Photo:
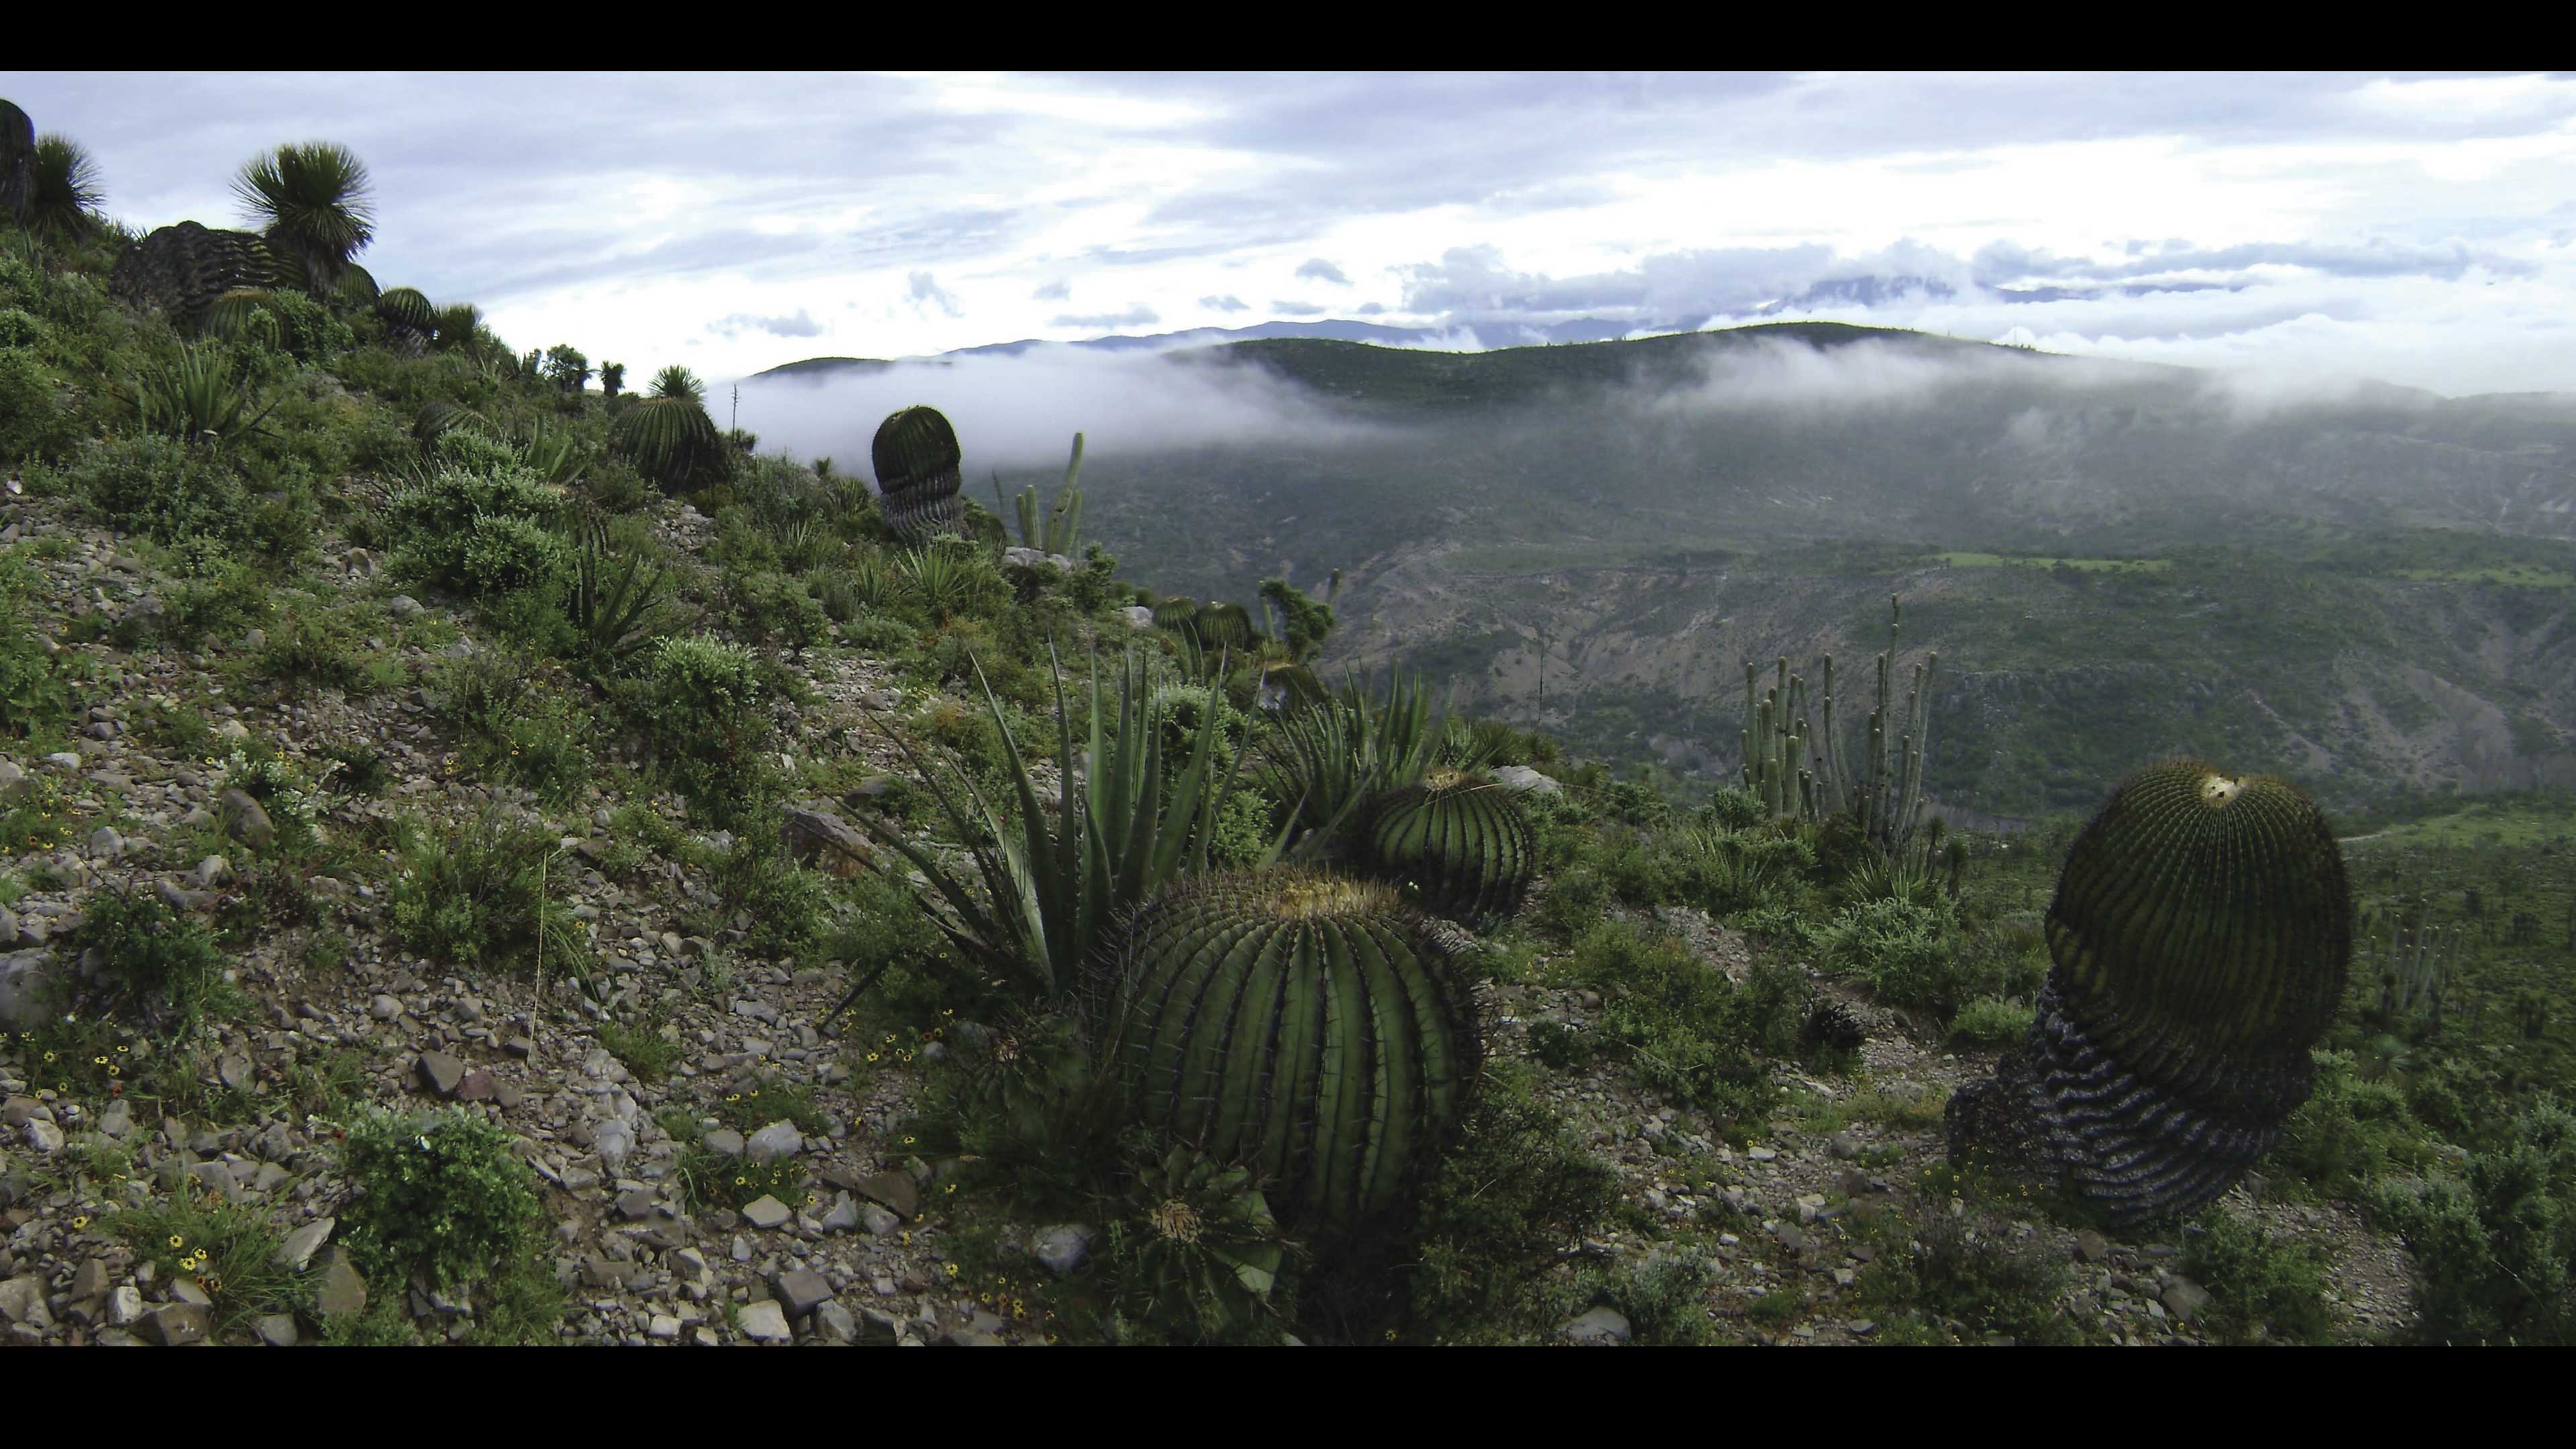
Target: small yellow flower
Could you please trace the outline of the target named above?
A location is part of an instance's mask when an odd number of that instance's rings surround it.
[[[738,1092],[733,1094],[728,1094],[724,1099],[729,1103],[739,1101],[741,1096]]]
[[[72,1226],[77,1230],[83,1229],[87,1226],[88,1218],[83,1214],[72,1219]]]
[[[953,1017],[953,1008],[943,1008],[940,1013],[942,1017]]]
[[[1398,1334],[1395,1329],[1389,1328],[1385,1334],[1386,1341],[1391,1342],[1397,1341]]]
[[[184,1246],[184,1238],[180,1235],[175,1234],[170,1237],[169,1242],[170,1247],[175,1250]]]
[[[117,1053],[124,1054],[129,1051],[128,1046],[120,1044],[116,1049]]]
[[[958,1266],[953,1262],[945,1265],[945,1269],[946,1275],[952,1279],[956,1277],[959,1271]]]
[[[993,1300],[993,1295],[989,1292],[978,1295],[978,1302],[988,1306],[992,1304]]]
[[[872,1051],[866,1054],[866,1060],[870,1062],[875,1062],[879,1060],[879,1053]]]
[[[121,1068],[111,1064],[108,1068],[108,1075],[113,1076],[121,1076]]]
[[[45,1063],[49,1064],[54,1063],[57,1059],[57,1053],[50,1051],[44,1053],[43,1059]]]
[[[748,1180],[746,1176],[738,1176],[735,1180],[735,1185],[740,1186],[747,1186]]]
[[[907,1135],[902,1138],[904,1145],[911,1145],[915,1143],[916,1139],[913,1135]]]
[[[944,1189],[947,1194],[953,1194],[957,1189],[957,1183],[951,1182],[944,1185]]]

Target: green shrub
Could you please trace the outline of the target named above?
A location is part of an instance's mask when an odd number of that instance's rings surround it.
[[[768,674],[748,651],[706,635],[662,639],[645,652],[644,676],[629,692],[637,722],[649,730],[656,749],[694,813],[725,829],[756,817],[777,794],[775,775],[760,761],[775,731],[770,705],[776,693]]]
[[[1999,1048],[2013,1045],[2026,1035],[2035,1015],[2033,1005],[2022,1001],[1990,996],[1976,998],[1960,1008],[1950,1023],[1950,1034],[1955,1039],[1982,1047]]]
[[[532,1168],[515,1153],[510,1132],[464,1109],[451,1108],[424,1118],[407,1119],[389,1114],[371,1114],[350,1125],[341,1154],[341,1168],[358,1192],[339,1212],[341,1238],[362,1267],[391,1294],[416,1275],[441,1290],[475,1286],[520,1267],[541,1243],[534,1230],[541,1217]]]
[[[1937,1213],[1911,1227],[1911,1239],[1885,1248],[1861,1272],[1859,1284],[1863,1301],[1882,1310],[1920,1312],[1943,1324],[1956,1323],[1967,1333],[2009,1335],[2022,1344],[2067,1344],[2076,1338],[2071,1322],[2058,1309],[2058,1298],[2070,1284],[2070,1271],[2038,1242],[2016,1241],[2000,1221]]]
[[[414,576],[471,597],[557,588],[569,578],[570,551],[546,526],[560,515],[565,495],[526,466],[517,449],[468,428],[452,428],[436,439],[433,472],[395,495],[390,508],[399,565]]]
[[[2324,1271],[2330,1260],[2323,1247],[2286,1235],[2277,1235],[2222,1208],[2213,1208],[2187,1236],[2180,1265],[2183,1273],[2211,1293],[2211,1301],[2194,1320],[2227,1341],[2240,1343],[2263,1339],[2304,1343],[2322,1342],[2333,1326],[2334,1316],[2324,1299]]]
[[[2045,958],[2020,950],[1999,935],[1967,936],[1956,929],[1946,903],[1930,904],[1885,896],[1849,906],[1816,935],[1824,966],[1862,978],[1881,1001],[1922,1009],[1946,1019],[1977,997],[2033,997],[2046,971]]]
[[[2371,1195],[2374,1215],[2396,1226],[2412,1256],[2415,1281],[2415,1338],[2424,1343],[2566,1344],[2576,1339],[2576,1118],[2546,1095],[2513,1117],[2499,1147],[2470,1156],[2460,1177],[2438,1176],[2420,1185],[2380,1183]]]
[[[438,959],[462,964],[505,963],[537,968],[541,949],[546,970],[580,971],[588,966],[588,947],[568,910],[553,894],[568,885],[571,870],[556,855],[555,841],[540,830],[511,823],[487,812],[448,835],[414,821],[399,831],[398,871],[387,901],[393,934],[406,946]]]
[[[69,696],[58,667],[36,635],[20,618],[13,599],[0,598],[0,737],[16,740],[63,730],[69,718]]]
[[[0,312],[0,460],[34,460],[51,457],[68,442],[70,417],[58,402],[56,386],[33,351],[7,342],[8,319],[12,316],[34,321],[23,312]]]
[[[1710,1112],[1726,1135],[1741,1142],[1763,1122],[1777,1098],[1767,1057],[1796,1056],[1811,992],[1796,969],[1775,961],[1758,964],[1740,987],[1675,941],[1647,939],[1625,924],[1604,923],[1577,939],[1571,962],[1561,969],[1572,982],[1595,988],[1607,998],[1596,1023],[1583,1033],[1587,1053],[1626,1060],[1638,1082],[1676,1102]]]
[[[85,906],[85,921],[78,938],[84,950],[96,949],[110,1001],[118,1006],[163,1002],[185,1019],[193,1022],[225,991],[225,958],[211,931],[152,896],[122,887],[93,894]]]
[[[249,534],[249,500],[236,471],[220,453],[155,434],[87,440],[67,459],[62,472],[71,492],[83,505],[115,528],[146,533],[161,543],[174,543],[190,537],[237,539]]]

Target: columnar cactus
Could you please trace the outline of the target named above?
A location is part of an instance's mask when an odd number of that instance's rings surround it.
[[[963,501],[959,495],[961,451],[955,432],[945,416],[928,406],[913,406],[886,417],[873,440],[872,457],[886,520],[909,543],[919,544],[934,534],[958,532],[963,518]]]
[[[1269,1203],[1285,1220],[1329,1241],[1399,1210],[1462,1121],[1478,1076],[1481,1040],[1470,987],[1437,923],[1403,906],[1392,889],[1301,869],[1186,877],[1129,915],[1112,953],[1111,1060],[1133,1117],[1217,1161],[1245,1164],[1267,1180]]]
[[[2311,1092],[2310,1052],[2339,1005],[2352,950],[2350,896],[2339,846],[2322,811],[2286,781],[2232,775],[2200,760],[2180,759],[2144,767],[2122,783],[2073,843],[2045,928],[2053,963],[2029,1037],[1998,1063],[1996,1077],[1962,1088],[1948,1108],[1949,1145],[1954,1161],[1983,1150],[2062,1181],[2125,1224],[2197,1209],[2216,1199],[2277,1142],[2283,1121]]]
[[[1364,831],[1372,873],[1393,884],[1418,886],[1424,908],[1481,930],[1509,919],[1520,910],[1535,870],[1535,847],[1530,827],[1511,793],[1489,779],[1441,766],[1428,771],[1419,782],[1388,793],[1370,807]]]

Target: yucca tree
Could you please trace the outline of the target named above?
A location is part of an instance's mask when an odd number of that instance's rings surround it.
[[[261,227],[271,246],[300,262],[310,291],[326,295],[374,234],[374,210],[366,168],[349,149],[331,142],[284,145],[245,164],[232,186],[250,222]]]
[[[77,243],[96,233],[104,194],[96,164],[83,148],[63,136],[50,134],[37,139],[33,155],[33,176],[27,225],[38,237],[57,245]]]
[[[696,375],[684,366],[673,363],[657,372],[651,385],[651,395],[656,398],[668,398],[703,403],[705,385]]]
[[[476,344],[482,317],[479,309],[470,303],[454,303],[437,310],[435,321],[435,345],[441,349],[470,348]]]

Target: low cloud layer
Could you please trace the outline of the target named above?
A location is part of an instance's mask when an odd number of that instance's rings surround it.
[[[1162,352],[1105,353],[1045,345],[1019,354],[947,358],[813,380],[798,377],[748,379],[742,384],[742,426],[759,435],[764,450],[783,448],[800,459],[829,456],[845,471],[865,473],[873,433],[886,416],[908,405],[930,404],[949,416],[962,442],[965,482],[983,498],[988,470],[999,469],[1015,491],[1014,470],[1061,469],[1073,433],[1086,433],[1086,458],[1099,461],[1218,444],[1249,446],[1291,441],[1301,448],[1343,446],[1385,437],[1386,431],[1341,420],[1324,401],[1259,369],[1211,368],[1177,363]]]

